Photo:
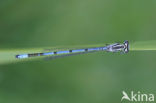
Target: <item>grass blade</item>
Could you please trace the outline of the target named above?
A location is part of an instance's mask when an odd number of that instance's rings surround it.
[[[156,50],[156,40],[151,40],[153,41],[143,41],[131,43],[130,41],[130,51],[147,51]]]
[[[4,64],[13,63],[24,61],[28,61],[38,59],[43,57],[28,58],[26,59],[19,59],[15,58],[15,55],[20,54],[34,53],[45,52],[52,51],[65,50],[65,48],[63,47],[54,47],[49,49],[49,48],[49,47],[43,48],[37,48],[33,49],[35,48],[21,49],[1,49],[0,52],[0,64]],[[156,50],[156,41],[154,40],[152,41],[132,42],[130,42],[130,51],[143,51]],[[74,46],[74,48],[84,48],[88,47],[86,48],[93,47],[101,47],[106,45],[104,44],[101,44],[97,45],[86,45],[78,46]],[[68,49],[66,46],[66,50],[73,48],[73,46],[69,46]],[[47,50],[46,48],[47,48],[48,48]]]

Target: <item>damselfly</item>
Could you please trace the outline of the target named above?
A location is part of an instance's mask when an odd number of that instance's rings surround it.
[[[74,49],[59,51],[43,52],[39,53],[23,54],[16,55],[15,57],[19,59],[27,58],[31,57],[46,56],[53,56],[54,58],[59,57],[63,57],[73,55],[85,53],[100,51],[115,52],[128,53],[129,51],[129,43],[128,41],[124,41],[124,43],[116,43],[108,45],[101,47],[86,48],[80,49]]]

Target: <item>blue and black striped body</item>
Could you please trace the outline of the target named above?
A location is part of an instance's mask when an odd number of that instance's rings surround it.
[[[117,52],[128,53],[129,51],[129,42],[127,41],[126,40],[123,44],[117,43],[109,45],[102,47],[91,48],[77,49],[70,50],[58,51],[51,52],[41,53],[24,54],[16,55],[16,58],[22,59],[25,58],[33,57],[42,56],[47,56],[62,55],[73,54],[80,53],[84,53],[96,51],[104,51],[113,52]]]
[[[58,55],[65,54],[78,53],[88,52],[95,51],[100,51],[108,49],[105,47],[98,47],[96,48],[92,48],[78,49],[70,50],[60,51],[50,52],[42,53],[38,53],[26,54],[16,55],[16,58],[22,59],[23,58],[35,57],[40,56],[47,56]]]

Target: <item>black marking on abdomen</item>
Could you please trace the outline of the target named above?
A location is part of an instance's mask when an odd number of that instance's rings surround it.
[[[88,50],[86,47],[85,51],[87,52]]]
[[[19,55],[14,56],[17,58],[19,58]]]
[[[39,56],[37,55],[41,53],[36,53],[32,54],[28,54],[28,57],[32,57],[37,56]]]
[[[70,53],[72,53],[72,50],[69,50]]]
[[[57,52],[54,52],[54,54],[57,54]]]
[[[43,53],[39,53],[40,56],[43,56]]]

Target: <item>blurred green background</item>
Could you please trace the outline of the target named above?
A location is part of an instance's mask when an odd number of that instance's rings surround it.
[[[110,42],[122,42],[125,40],[129,40],[130,42],[156,40],[156,0],[0,0],[0,49],[32,48],[48,46],[58,46],[79,45],[98,44]],[[136,92],[139,91],[142,93],[156,93],[156,84],[155,80],[156,76],[156,51],[141,52],[133,51],[125,55],[122,55],[102,52],[90,54],[80,55],[48,61],[39,60],[0,65],[0,103],[75,103],[119,103],[121,99],[123,90],[129,93],[132,90]]]

